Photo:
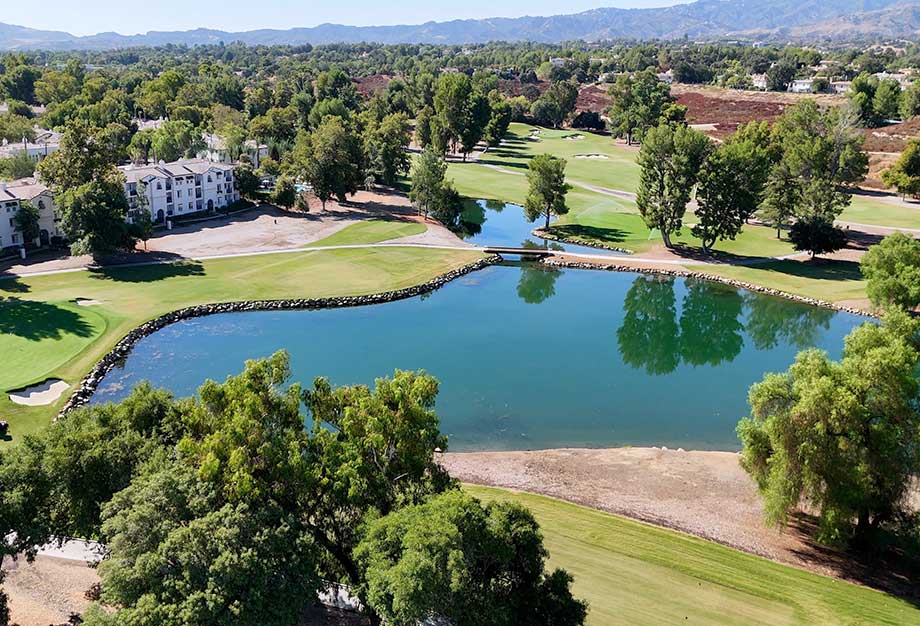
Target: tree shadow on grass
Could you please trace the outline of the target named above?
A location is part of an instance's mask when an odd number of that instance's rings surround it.
[[[168,278],[188,276],[204,276],[206,272],[202,264],[197,261],[185,261],[181,262],[156,264],[138,266],[125,266],[121,267],[115,266],[90,268],[89,272],[93,278],[118,282],[141,283],[154,282]]]
[[[627,232],[616,228],[603,228],[588,226],[577,224],[567,224],[551,226],[548,232],[560,237],[576,239],[580,242],[591,244],[593,242],[611,245],[621,243],[626,239]]]
[[[67,335],[75,335],[81,337],[89,337],[94,334],[93,327],[75,311],[53,304],[10,297],[0,301],[0,335],[8,334],[35,341],[46,339],[60,339]]]
[[[0,273],[0,295],[12,293],[24,293],[29,291],[29,286],[22,282],[20,277],[12,274]]]
[[[765,269],[803,278],[834,281],[859,281],[863,279],[859,263],[854,261],[830,260],[819,258],[805,261],[787,260],[770,261],[760,265],[754,265],[750,267]]]
[[[883,591],[906,601],[920,609],[920,589],[914,581],[920,580],[920,555],[906,553],[901,548],[890,545],[878,548],[871,552],[864,552],[826,545],[818,542],[819,520],[814,516],[799,511],[792,515],[789,526],[792,531],[804,544],[804,548],[791,550],[794,554],[807,561],[827,568],[834,571],[842,578]]]

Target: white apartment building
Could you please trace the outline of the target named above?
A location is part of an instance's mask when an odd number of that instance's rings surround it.
[[[7,183],[0,181],[0,249],[17,248],[27,243],[46,245],[55,237],[63,237],[63,233],[60,228],[60,219],[55,210],[52,193],[47,187],[30,179],[23,179]],[[38,239],[33,242],[25,242],[20,231],[15,226],[15,216],[22,203],[28,201],[39,210],[39,221],[40,235]]]
[[[131,165],[119,167],[126,177],[125,190],[131,210],[139,208],[138,194],[142,192],[146,195],[146,205],[154,222],[161,223],[173,216],[179,216],[202,211],[209,211],[226,206],[240,199],[235,183],[232,165],[216,163],[203,159],[185,159],[174,162],[140,166]]]

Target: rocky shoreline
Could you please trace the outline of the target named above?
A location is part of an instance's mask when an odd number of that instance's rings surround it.
[[[710,281],[767,295],[785,298],[797,302],[863,316],[878,317],[875,313],[857,308],[845,306],[819,299],[802,296],[747,282],[698,271],[679,269],[648,268],[634,265],[562,260],[553,257],[540,261],[545,265],[552,267],[576,269],[588,269],[637,273],[659,275]]]
[[[409,298],[431,292],[462,276],[501,262],[501,256],[492,255],[443,274],[425,283],[403,289],[368,295],[326,298],[241,301],[198,305],[177,310],[145,322],[127,334],[101,359],[83,379],[59,412],[57,418],[63,417],[73,409],[87,404],[105,375],[130,353],[136,343],[145,337],[171,324],[187,319],[221,313],[266,310],[295,310],[349,307],[384,303]],[[548,267],[628,272],[712,281],[755,292],[784,298],[806,304],[864,316],[875,316],[870,312],[825,301],[701,272],[679,269],[646,268],[634,265],[562,260],[552,256],[539,262]]]
[[[384,303],[413,297],[431,292],[462,276],[500,262],[501,258],[495,254],[443,274],[425,283],[402,289],[368,295],[306,299],[291,299],[229,302],[191,306],[168,313],[148,321],[135,328],[119,341],[90,371],[76,387],[73,393],[58,413],[57,418],[61,418],[74,409],[87,404],[106,374],[128,355],[138,341],[171,324],[187,319],[222,313],[268,310],[295,310],[350,307]]]
[[[554,241],[587,247],[630,255],[634,254],[634,251],[624,248],[602,244],[594,242],[588,243],[557,235],[551,232],[540,228],[532,230],[531,234],[542,239]]]

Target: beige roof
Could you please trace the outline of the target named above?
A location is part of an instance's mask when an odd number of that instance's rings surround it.
[[[198,174],[203,174],[211,170],[232,171],[234,166],[209,161],[205,159],[183,159],[173,162],[142,166],[123,166],[119,168],[125,175],[128,183],[135,183],[149,177],[164,178],[170,178]]]
[[[35,182],[30,179],[21,179],[19,180],[10,182],[5,184],[5,188],[0,189],[0,201],[17,200],[31,200],[43,193],[50,191],[45,185]]]

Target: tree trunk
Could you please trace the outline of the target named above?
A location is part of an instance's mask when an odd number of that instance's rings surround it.
[[[659,226],[664,245],[669,249],[673,249],[673,245],[670,238],[670,233],[660,225]]]
[[[868,545],[869,541],[870,532],[872,528],[869,511],[864,509],[859,512],[854,538],[854,544],[860,547],[864,547]]]
[[[546,220],[545,223],[545,230],[548,231],[550,227],[550,219],[551,213],[549,209],[547,209],[545,213]]]

